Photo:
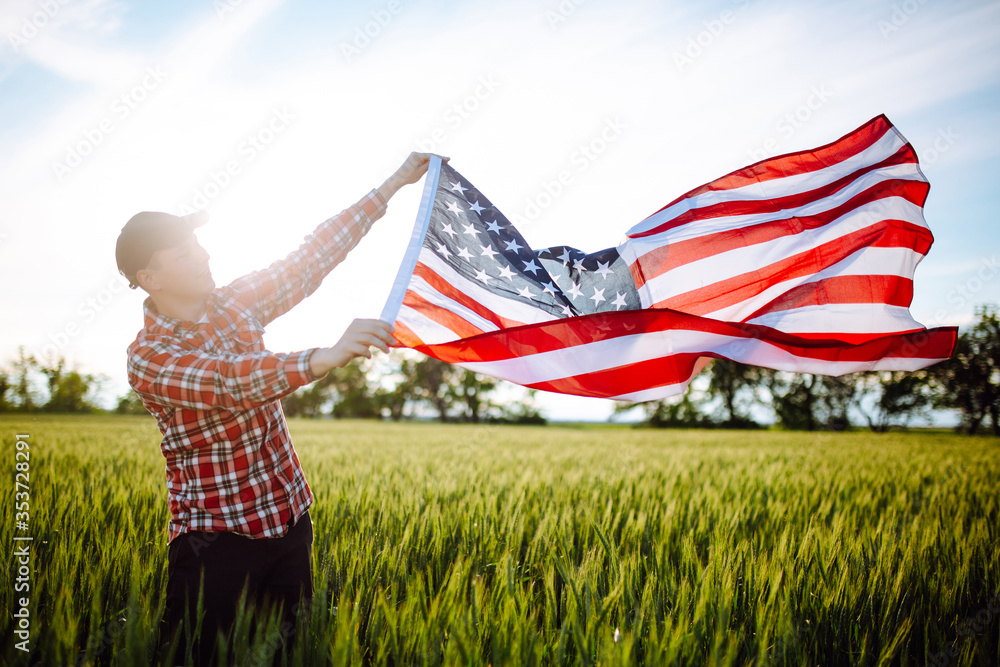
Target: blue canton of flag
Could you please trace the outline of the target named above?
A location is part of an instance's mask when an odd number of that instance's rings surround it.
[[[404,299],[404,307],[415,308],[433,323],[421,338],[423,342],[441,342],[457,337],[440,331],[439,327],[457,323],[466,334],[467,328],[456,322],[453,308],[443,313],[440,307],[463,302],[461,288],[473,285],[489,291],[489,298],[463,305],[476,316],[462,319],[484,332],[515,324],[524,324],[607,311],[640,308],[640,301],[628,266],[614,247],[588,254],[565,245],[534,251],[521,235],[483,193],[446,163],[441,165],[433,206],[417,268],[418,274],[424,274],[423,290]],[[444,334],[427,340],[426,333]],[[441,304],[442,297],[449,299],[451,304]]]

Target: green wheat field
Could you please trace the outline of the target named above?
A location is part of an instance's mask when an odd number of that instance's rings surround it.
[[[291,420],[292,436],[314,493],[314,600],[303,628],[291,637],[290,665],[451,665],[1000,665],[1000,440],[939,433],[833,433],[662,431],[616,427],[520,427]],[[158,430],[150,417],[0,417],[3,448],[3,645],[0,660],[6,665],[167,664],[156,633],[164,602],[168,514]],[[225,664],[269,664],[282,636],[276,625],[243,620]],[[33,535],[30,583],[30,653],[17,650],[14,546],[16,533]],[[30,435],[30,526],[27,533],[14,529],[15,434]]]

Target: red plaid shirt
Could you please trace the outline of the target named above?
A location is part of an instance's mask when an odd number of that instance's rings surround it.
[[[366,234],[372,223],[384,214],[387,202],[374,190],[353,206],[321,224],[303,244],[286,258],[214,291],[208,298],[208,322],[182,321],[161,315],[148,297],[144,304],[144,326],[128,349],[128,381],[156,420],[163,436],[161,450],[166,459],[166,480],[171,517],[168,541],[190,530],[239,533],[256,539],[285,535],[289,519],[298,519],[314,501],[292,444],[279,399],[315,380],[309,369],[310,350],[278,355],[265,350],[262,340],[264,326],[316,290],[326,276]]]

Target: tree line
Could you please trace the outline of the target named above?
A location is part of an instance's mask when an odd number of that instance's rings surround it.
[[[346,366],[332,371],[321,380],[288,396],[281,401],[286,416],[384,419],[397,421],[405,419],[435,419],[442,422],[546,424],[534,401],[535,392],[424,356],[416,358],[400,351],[394,351],[378,360],[356,359]]]
[[[12,360],[7,367],[0,367],[0,412],[88,413],[102,411],[95,403],[102,384],[108,379],[104,376],[85,374],[67,368],[65,359],[59,357],[54,363],[45,363],[30,355],[21,347],[18,352],[18,357]],[[37,389],[37,378],[42,377],[45,390],[42,395]]]
[[[872,371],[835,377],[782,372],[716,359],[684,395],[638,405],[647,425],[659,427],[708,428],[763,428],[767,421],[791,430],[842,430],[859,427],[880,431],[905,426],[935,410],[953,410],[959,417],[958,429],[972,435],[986,430],[1000,436],[1000,314],[994,305],[978,307],[974,323],[960,333],[953,358],[918,372]],[[281,400],[287,416],[380,419],[434,419],[445,422],[546,423],[535,403],[534,392],[426,357],[398,350],[374,359],[359,359]],[[95,399],[105,378],[68,369],[63,358],[46,365],[22,350],[8,366],[0,369],[0,412],[102,412]],[[136,395],[131,392],[119,398],[116,413],[146,413]],[[615,414],[634,410],[634,404],[617,404]]]
[[[534,392],[427,357],[416,358],[398,350],[376,360],[358,358],[344,367],[336,369],[320,380],[282,399],[283,410],[287,416],[401,420],[406,419],[434,419],[445,422],[546,424],[534,400]],[[99,407],[99,394],[108,377],[82,373],[68,368],[63,357],[50,364],[27,353],[22,347],[6,367],[0,367],[0,412],[39,413],[90,413],[147,414],[139,398],[132,390],[117,399],[116,409],[109,411]]]

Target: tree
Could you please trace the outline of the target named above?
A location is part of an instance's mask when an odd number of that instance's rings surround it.
[[[67,413],[88,412],[93,411],[96,407],[87,399],[87,395],[97,386],[99,380],[95,375],[83,374],[75,370],[66,371],[64,358],[59,357],[53,366],[38,365],[39,370],[47,378],[49,394],[48,402],[42,408],[47,412]]]
[[[327,375],[309,387],[300,389],[282,399],[282,408],[286,416],[316,418],[328,414],[336,418],[379,418],[381,414],[380,404],[375,391],[370,385],[368,378],[368,368],[364,358],[356,358],[345,366],[331,370]],[[329,412],[323,412],[326,405],[331,405]]]
[[[775,371],[769,371],[763,375],[771,397],[771,405],[775,412],[779,426],[786,429],[814,431],[822,429],[843,430],[850,427],[849,409],[858,394],[858,378],[854,375],[836,377]]]
[[[374,397],[382,417],[397,421],[403,420],[407,413],[406,408],[414,403],[412,379],[408,374],[412,372],[412,363],[406,356],[409,350],[393,349],[386,355],[375,358],[369,369],[369,373],[375,373],[377,378],[375,384]]]
[[[704,413],[701,408],[704,400],[700,398],[693,398],[691,389],[678,396],[674,396],[656,401],[645,402],[638,404],[645,414],[644,424],[658,428],[707,428],[715,425],[710,416]],[[613,413],[618,414],[632,410],[637,405],[630,403],[617,403]]]
[[[5,370],[0,369],[0,412],[5,412],[10,411],[11,407],[7,399],[7,395],[8,391],[11,387],[10,377]]]
[[[375,395],[375,399],[380,409],[380,413],[383,417],[387,417],[393,421],[401,421],[404,417],[406,407],[410,401],[409,392],[404,382],[399,382],[396,386],[391,389],[387,389],[380,387],[376,389]]]
[[[106,380],[106,376],[93,375],[67,369],[65,359],[59,356],[50,366],[41,363],[21,346],[18,350],[18,357],[11,362],[12,373],[0,372],[0,411],[32,412],[40,408],[47,412],[88,412],[100,409],[95,404],[93,397],[99,390],[102,382]],[[35,381],[40,374],[46,379],[48,398],[40,407],[38,395],[34,387]]]
[[[440,421],[460,421],[472,423],[493,422],[546,423],[530,398],[534,395],[531,391],[523,401],[513,400],[505,406],[496,401],[496,392],[505,382],[437,360],[427,355],[417,359],[398,357],[394,368],[384,370],[385,375],[400,378],[393,389],[380,389],[379,397],[382,411],[393,419],[402,419],[406,405],[422,405],[432,408]]]
[[[345,366],[334,369],[320,382],[329,388],[333,400],[332,417],[339,418],[374,419],[380,418],[381,411],[373,389],[369,384],[365,360],[361,358],[355,358]]]
[[[872,371],[861,374],[861,382],[866,391],[873,394],[874,401],[872,407],[867,410],[859,405],[859,409],[866,419],[871,430],[877,432],[885,432],[894,426],[903,426],[913,417],[923,414],[932,403],[933,398],[926,371]]]
[[[497,414],[490,415],[486,421],[494,423],[530,425],[547,425],[547,420],[541,413],[534,400],[538,390],[528,389],[525,393],[524,398],[501,405]]]
[[[322,416],[322,407],[330,400],[327,390],[317,382],[305,388],[301,388],[281,399],[282,410],[287,417],[298,417],[317,418]]]
[[[739,363],[725,359],[717,359],[712,363],[708,389],[708,394],[721,400],[724,417],[720,425],[727,428],[759,428],[760,425],[748,415],[749,405],[756,402],[756,390],[763,380],[764,374],[760,368]]]
[[[821,389],[819,406],[822,422],[825,428],[837,431],[851,429],[850,408],[855,404],[862,389],[861,378],[857,373],[840,376],[819,376]]]
[[[30,412],[36,408],[35,395],[31,385],[31,373],[37,369],[38,363],[34,356],[26,354],[23,345],[18,350],[18,357],[12,364],[14,373],[12,377],[13,381],[12,391],[15,401],[16,409],[21,412]]]
[[[537,423],[545,421],[529,399],[523,405],[516,401],[509,406],[501,406],[492,398],[501,381],[451,365],[428,356],[415,359],[396,352],[376,360],[355,359],[346,366],[334,370],[312,386],[297,391],[281,400],[286,416],[318,417],[324,414],[325,406],[332,405],[328,413],[337,418],[385,418],[400,420],[407,416],[408,408],[426,406],[435,412],[440,421],[465,421],[473,423],[500,420]]]
[[[149,414],[138,395],[134,391],[130,389],[127,393],[120,397],[115,408],[115,413],[129,415],[145,415]]]
[[[455,400],[454,393],[450,390],[450,386],[458,368],[428,356],[418,360],[404,360],[402,369],[410,396],[414,400],[428,404],[437,412],[439,421],[446,422],[450,420],[450,410]]]
[[[776,415],[779,426],[786,429],[811,431],[819,429],[819,422],[816,414],[818,387],[815,374],[785,374],[776,371],[768,377],[768,387],[772,398],[771,403]]]
[[[453,374],[455,380],[449,387],[449,392],[454,405],[459,406],[461,411],[459,417],[463,421],[474,423],[480,422],[486,410],[496,407],[488,396],[497,388],[498,380],[467,370],[463,369],[459,372]]]
[[[936,391],[935,406],[957,409],[961,416],[960,428],[970,434],[975,434],[987,419],[991,421],[993,435],[1000,435],[1000,316],[995,305],[985,305],[976,309],[977,319],[971,328],[958,336],[955,352],[952,358],[929,369],[929,376],[932,386]]]

